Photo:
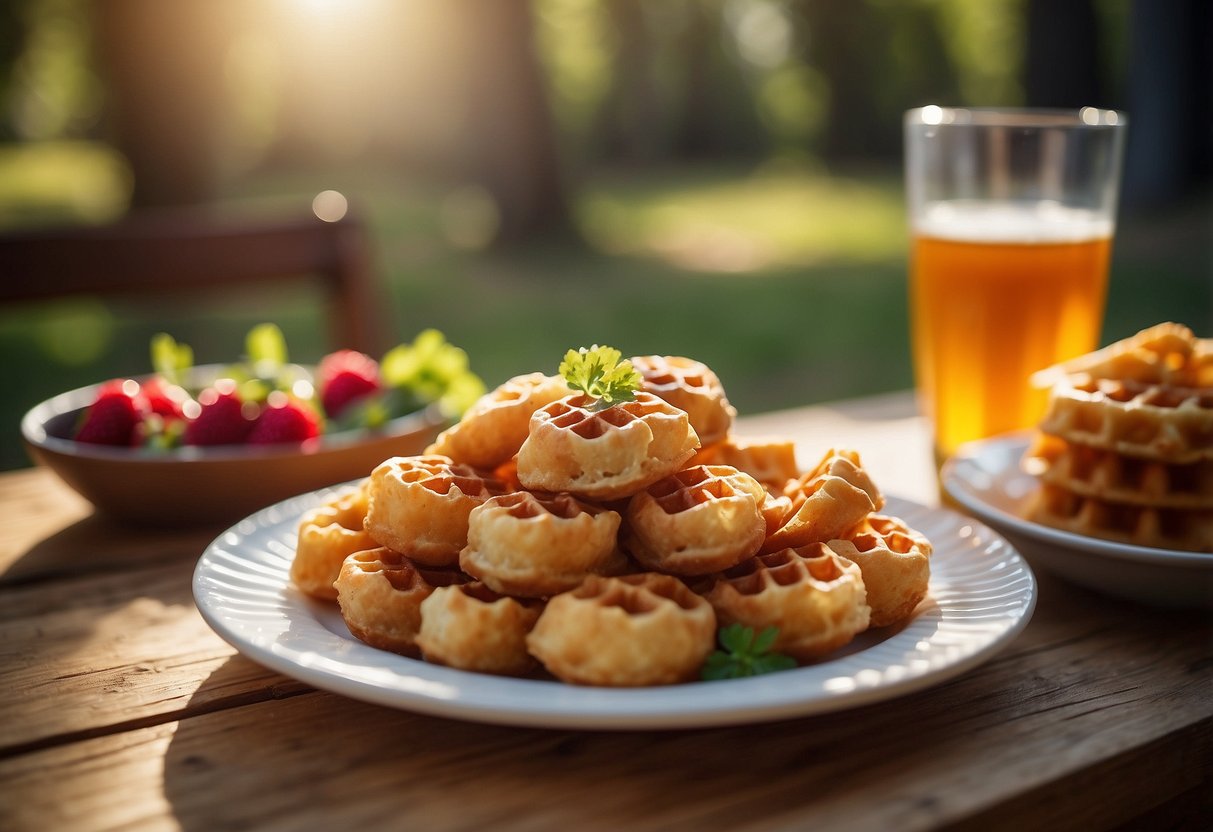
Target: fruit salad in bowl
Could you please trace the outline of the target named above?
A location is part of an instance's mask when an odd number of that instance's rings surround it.
[[[294,494],[360,477],[388,456],[418,452],[485,390],[482,382],[469,370],[466,354],[430,329],[378,359],[346,348],[327,354],[313,367],[290,363],[281,331],[265,323],[248,334],[244,359],[232,364],[193,365],[193,350],[162,333],[152,341],[153,374],[115,379],[64,393],[32,408],[21,422],[24,441],[34,461],[49,467],[102,512],[127,521],[159,525],[227,522]]]

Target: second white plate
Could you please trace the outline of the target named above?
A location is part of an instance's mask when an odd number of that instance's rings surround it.
[[[291,586],[288,575],[300,515],[332,494],[327,489],[288,500],[257,513],[221,535],[204,552],[195,571],[193,587],[197,607],[213,629],[247,657],[271,669],[329,691],[371,702],[445,717],[524,726],[595,729],[683,728],[764,721],[843,709],[897,696],[945,681],[990,658],[1026,626],[1037,599],[1033,574],[1014,548],[997,533],[961,515],[892,498],[884,511],[899,516],[928,536],[934,545],[930,594],[905,626],[867,633],[826,661],[784,672],[745,679],[638,689],[609,689],[572,686],[552,681],[493,677],[430,664],[373,648],[351,637],[336,607],[311,600]]]
[[[1023,519],[1023,507],[1030,496],[1039,487],[1037,480],[1019,467],[1030,438],[1023,434],[967,443],[944,467],[940,476],[945,489],[963,507],[1007,537],[1033,563],[1075,583],[1106,594],[1159,606],[1176,607],[1213,607],[1213,554],[1164,550],[1109,541],[1056,529]]]

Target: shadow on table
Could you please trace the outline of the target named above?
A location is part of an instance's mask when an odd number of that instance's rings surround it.
[[[165,756],[164,791],[177,821],[187,830],[276,825],[350,828],[352,824],[406,828],[492,828],[503,826],[616,829],[693,823],[727,827],[811,803],[845,801],[867,767],[880,767],[890,745],[915,746],[922,725],[906,724],[880,707],[787,722],[711,730],[656,732],[593,732],[514,728],[453,721],[374,706],[327,693],[311,692],[182,720]],[[937,694],[910,697],[906,705],[928,722],[954,718],[957,700]],[[252,664],[237,656],[211,674],[196,696],[239,685]],[[826,777],[841,777],[823,794]]]
[[[144,683],[156,660],[178,658],[186,649],[197,649],[196,637],[205,627],[194,612],[191,578],[198,556],[219,530],[199,530],[183,533],[149,530],[135,531],[101,515],[89,515],[20,551],[12,551],[0,582],[3,591],[6,637],[11,639],[6,677],[12,682],[3,703],[24,702],[38,712],[31,699],[40,695],[34,682],[63,685],[56,693],[74,704],[54,713],[44,704],[45,719],[13,725],[9,740],[39,742],[59,732],[113,724],[154,711],[155,686]],[[140,689],[150,698],[127,712],[115,697],[98,694]],[[158,638],[172,644],[170,632],[179,637],[172,650],[157,646]],[[213,655],[215,643],[202,646]],[[159,708],[172,709],[171,701]]]
[[[130,526],[101,513],[94,513],[35,543],[11,562],[0,577],[0,586],[27,584],[50,578],[74,577],[97,572],[119,573],[129,570],[196,560],[205,548],[223,529],[223,525],[204,526],[185,530]]]

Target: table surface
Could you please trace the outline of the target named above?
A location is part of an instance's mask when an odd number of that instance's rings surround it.
[[[99,515],[45,469],[0,474],[0,800],[0,829],[137,828],[171,829],[411,827],[433,829],[552,829],[781,828],[872,829],[1205,828],[1213,814],[1213,629],[1207,612],[1157,610],[1099,596],[1037,571],[1040,598],[1032,621],[1012,643],[986,663],[946,684],[890,701],[810,718],[710,730],[605,732],[508,728],[466,723],[365,704],[312,688],[247,661],[207,628],[193,604],[190,581],[197,558],[219,529],[161,531],[123,527]],[[805,460],[828,447],[856,447],[883,491],[927,503],[938,503],[925,427],[906,394],[780,412],[741,420],[739,434],[792,437]]]

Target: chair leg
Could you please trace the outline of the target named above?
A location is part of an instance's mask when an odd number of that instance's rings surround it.
[[[347,226],[338,230],[337,248],[340,253],[331,275],[330,331],[336,348],[349,348],[361,351],[378,358],[389,348],[386,336],[386,311],[385,294],[375,277],[368,243],[359,228]]]

